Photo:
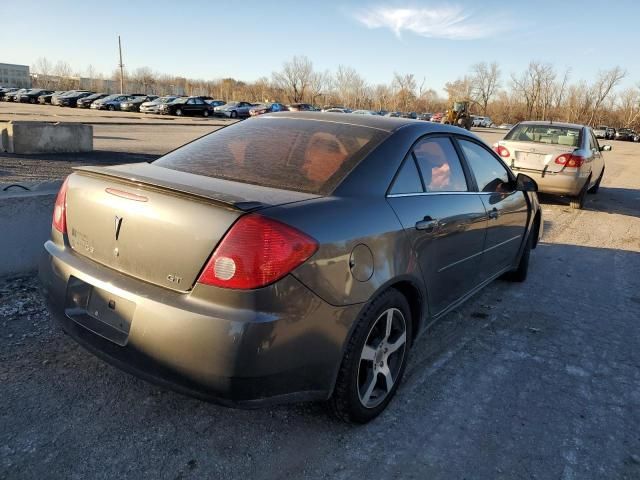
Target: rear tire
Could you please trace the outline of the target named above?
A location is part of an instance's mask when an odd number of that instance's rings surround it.
[[[412,324],[411,313],[408,302],[404,295],[394,289],[389,289],[373,300],[361,313],[345,351],[332,396],[329,401],[330,408],[338,418],[348,423],[367,423],[380,414],[387,406],[392,399],[399,385],[406,366],[412,335]]]
[[[599,190],[600,185],[603,178],[604,172],[604,167],[596,183],[588,190],[588,194],[597,194]]]
[[[527,279],[530,256],[533,243],[533,237],[537,229],[534,227],[529,234],[519,263],[517,268],[511,272],[507,272],[503,277],[503,279],[513,282],[523,282]]]
[[[586,182],[579,194],[577,196],[570,199],[570,204],[571,208],[576,209],[583,209],[590,179],[589,177]]]

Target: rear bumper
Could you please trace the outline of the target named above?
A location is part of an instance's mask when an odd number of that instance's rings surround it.
[[[353,322],[359,313],[360,305],[336,308],[326,303],[301,284],[291,275],[271,286],[251,292],[229,291],[220,292],[218,304],[205,298],[219,295],[210,287],[198,285],[189,293],[174,292],[119,274],[52,242],[47,242],[40,266],[40,277],[50,310],[68,334],[94,354],[122,369],[153,382],[196,397],[229,405],[248,407],[287,401],[326,399],[330,396],[342,356],[343,345]],[[68,285],[70,279],[78,279],[98,289],[135,304],[128,335],[122,345],[96,334],[91,324],[78,319],[69,307]]]
[[[547,172],[543,175],[539,170],[521,169],[516,167],[512,167],[513,173],[522,173],[534,179],[538,185],[538,191],[542,193],[573,196],[578,195],[588,178],[590,172],[584,171],[580,171],[572,173],[555,173]]]

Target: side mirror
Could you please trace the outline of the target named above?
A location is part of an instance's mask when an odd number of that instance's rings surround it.
[[[528,192],[526,191],[537,192],[538,190],[538,186],[534,179],[524,174],[519,173],[516,178],[516,190],[519,191]]]
[[[612,146],[610,145],[603,145],[600,147],[600,151],[610,151],[612,150]]]

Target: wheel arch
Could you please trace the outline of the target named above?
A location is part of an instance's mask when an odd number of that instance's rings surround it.
[[[362,312],[376,299],[387,291],[394,289],[403,295],[407,301],[410,309],[412,333],[410,346],[412,346],[416,338],[422,331],[422,327],[426,324],[425,320],[428,314],[427,299],[427,294],[423,284],[410,276],[406,275],[391,280],[382,285],[371,296],[367,302],[363,303],[356,319],[350,327],[342,345],[340,361],[335,370],[330,386],[328,397],[332,396],[334,391],[340,368],[345,355],[345,351],[353,335],[357,325],[361,319]]]

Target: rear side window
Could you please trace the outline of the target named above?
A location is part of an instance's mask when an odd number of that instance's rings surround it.
[[[398,173],[389,194],[404,194],[419,193],[423,192],[422,184],[420,178],[413,155],[409,155],[402,166]]]
[[[467,183],[461,163],[456,151],[450,139],[446,137],[437,137],[424,139],[416,144],[413,150],[417,163],[420,169],[426,192],[462,192],[468,190]]]
[[[473,142],[460,139],[459,144],[475,177],[480,192],[509,192],[510,178],[506,169],[488,150]]]
[[[376,129],[365,127],[320,121],[269,117],[247,120],[219,130],[182,147],[157,160],[154,165],[200,175],[271,187],[325,195],[331,193],[356,165],[386,137],[389,133]]]

